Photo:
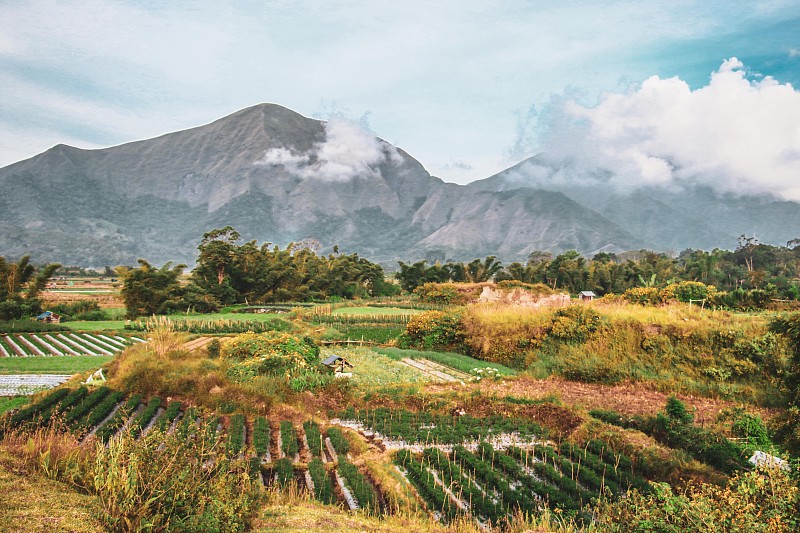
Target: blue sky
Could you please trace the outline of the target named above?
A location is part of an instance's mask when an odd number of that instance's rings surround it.
[[[552,144],[555,116],[568,100],[590,110],[602,103],[605,93],[633,94],[648,77],[679,78],[693,91],[705,88],[726,59],[739,58],[738,72],[754,87],[769,75],[780,85],[792,84],[789,122],[780,126],[791,133],[800,79],[800,1],[737,2],[733,1],[612,2],[522,1],[237,1],[0,1],[0,167],[31,156],[59,143],[89,148],[113,145],[200,125],[259,102],[276,102],[309,117],[351,119],[418,158],[432,174],[460,184],[493,174]],[[797,141],[792,137],[779,153],[800,153],[800,116]],[[758,105],[768,105],[766,92],[750,111],[760,117]],[[785,179],[770,189],[779,192],[789,187]]]

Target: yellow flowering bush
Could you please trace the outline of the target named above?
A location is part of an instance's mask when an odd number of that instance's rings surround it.
[[[284,375],[289,379],[317,366],[319,362],[319,349],[312,340],[287,333],[273,332],[259,334],[251,332],[247,332],[225,341],[221,348],[221,357],[231,360],[232,364],[229,368],[229,374],[232,378],[243,380],[259,375]]]

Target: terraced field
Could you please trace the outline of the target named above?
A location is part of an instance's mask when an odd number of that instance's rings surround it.
[[[0,357],[26,357],[87,355],[92,356],[111,356],[120,352],[132,344],[146,342],[142,339],[134,336],[130,337],[111,334],[85,333],[59,333],[25,333],[0,335]]]
[[[92,389],[83,386],[73,389],[64,387],[56,389],[35,404],[23,408],[6,418],[12,427],[33,427],[45,425],[57,415],[62,418],[70,430],[86,442],[94,438],[107,442],[125,433],[140,439],[156,428],[166,434],[176,434],[185,439],[196,439],[199,434],[220,446],[232,457],[247,461],[252,475],[259,479],[263,486],[305,491],[324,503],[337,503],[351,509],[367,508],[379,513],[386,510],[383,498],[364,472],[348,460],[349,445],[337,427],[324,428],[314,421],[308,420],[301,424],[288,420],[273,419],[261,416],[249,417],[239,414],[228,416],[203,416],[200,412],[177,401],[164,402],[160,397],[145,398],[136,394],[128,396],[104,387]]]

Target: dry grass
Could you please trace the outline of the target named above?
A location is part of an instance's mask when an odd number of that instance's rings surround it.
[[[0,507],[0,531],[13,532],[67,532],[84,533],[105,531],[95,517],[99,512],[99,505],[95,497],[82,494],[66,484],[49,479],[26,466],[22,460],[8,453],[3,446],[0,450],[0,492],[2,496]]]

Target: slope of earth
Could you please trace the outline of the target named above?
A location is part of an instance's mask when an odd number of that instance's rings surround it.
[[[667,400],[672,394],[665,393],[649,389],[643,384],[601,385],[566,380],[554,377],[544,380],[535,379],[520,375],[517,379],[493,382],[485,381],[478,385],[472,383],[471,387],[478,388],[482,391],[500,396],[510,396],[531,399],[549,399],[556,398],[566,406],[582,407],[588,410],[597,409],[612,410],[624,415],[654,416],[662,411]],[[736,402],[704,397],[676,394],[677,398],[686,404],[689,411],[693,413],[698,424],[713,424],[724,410],[739,406]],[[748,405],[748,409],[758,413],[765,421],[777,414],[777,410]],[[427,385],[425,390],[434,394],[451,390],[451,386],[436,383]]]

